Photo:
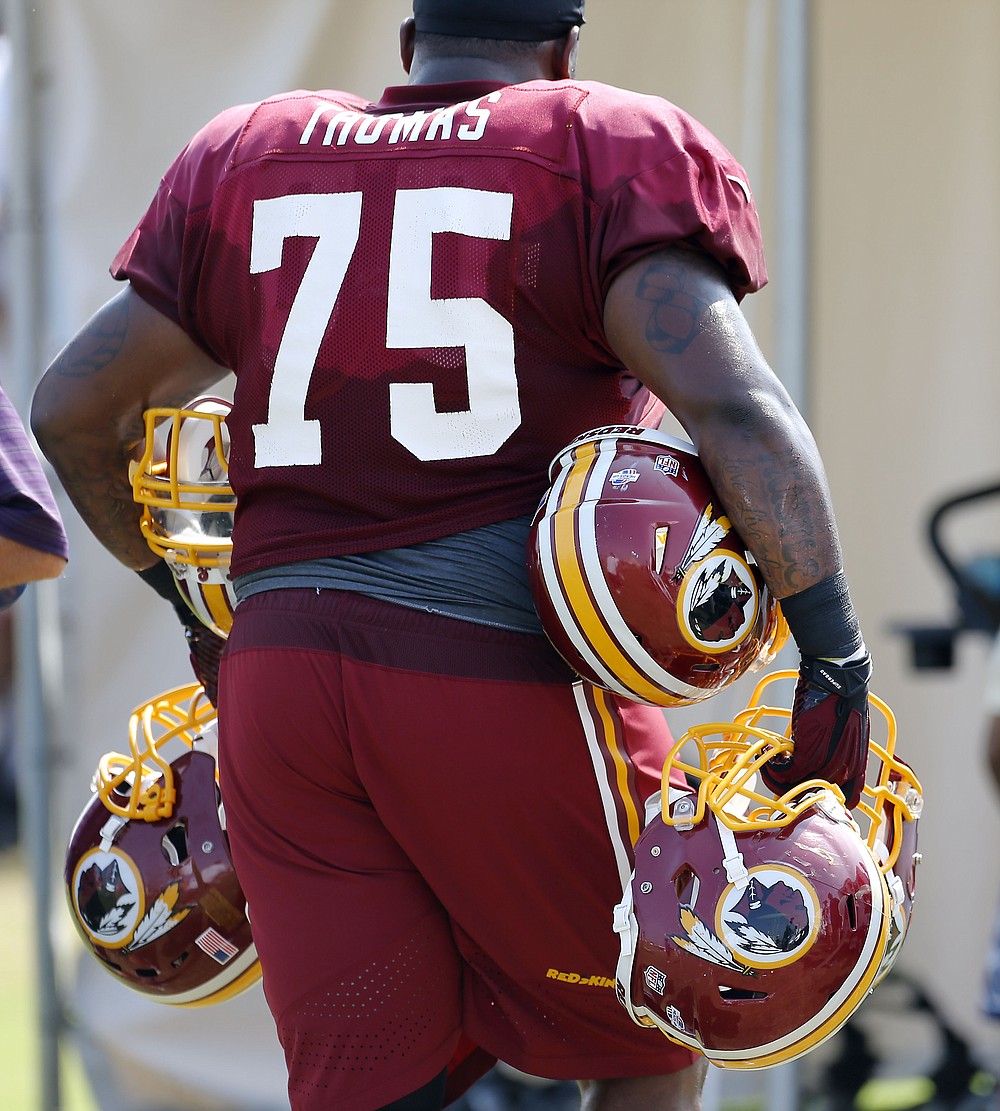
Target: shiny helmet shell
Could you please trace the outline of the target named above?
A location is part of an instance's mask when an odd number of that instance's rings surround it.
[[[245,899],[230,858],[218,788],[214,753],[215,712],[198,685],[171,690],[138,708],[130,719],[130,753],[106,753],[95,776],[95,791],[74,826],[67,849],[64,882],[73,921],[89,952],[121,983],[155,1001],[176,1006],[202,1006],[222,1002],[251,987],[260,977],[260,967],[251,933]]]
[[[752,558],[723,511],[692,444],[654,429],[619,426],[593,430],[577,438],[551,463],[549,488],[534,518],[528,544],[529,577],[533,598],[546,634],[569,665],[587,681],[636,701],[665,707],[695,704],[721,691],[746,672],[771,661],[787,636],[787,627]]]
[[[775,680],[794,680],[793,673],[778,672],[760,683],[747,710],[734,721],[694,727],[678,741],[665,765],[660,807],[637,841],[634,873],[614,916],[622,947],[616,980],[619,998],[637,1024],[659,1028],[670,1040],[697,1050],[718,1066],[737,1069],[764,1068],[801,1057],[838,1031],[890,969],[905,936],[915,890],[917,821],[923,805],[919,780],[894,754],[895,724],[888,706],[872,696],[873,719],[883,721],[885,740],[872,743],[868,777],[858,809],[848,812],[840,788],[812,779],[779,797],[762,787],[761,766],[792,751],[789,737],[766,726],[788,720],[791,711],[759,702],[759,691]],[[681,772],[691,790],[671,787]]]
[[[896,752],[897,732],[895,718],[889,706],[875,694],[868,699],[872,726],[865,782],[852,817],[885,878],[891,898],[889,943],[875,982],[880,982],[891,968],[902,946],[909,924],[916,892],[917,870],[921,857],[918,848],[919,819],[923,808],[922,786],[912,769]],[[751,695],[747,708],[737,717],[741,725],[764,729],[767,736],[780,735],[782,745],[791,745],[791,697],[775,697],[782,688],[792,690],[799,676],[794,671],[776,671],[760,679]],[[768,749],[767,758],[773,758],[776,754],[774,745]]]
[[[152,408],[144,414],[146,433],[143,454],[132,470],[133,499],[144,507],[140,527],[151,550],[165,560],[173,573],[180,596],[199,619],[220,636],[227,636],[232,624],[236,596],[229,574],[236,498],[228,480],[229,435],[225,421],[231,407],[229,402],[215,397],[199,397],[183,408]]]

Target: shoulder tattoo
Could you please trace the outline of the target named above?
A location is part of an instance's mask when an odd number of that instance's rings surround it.
[[[121,350],[128,327],[129,308],[127,299],[119,297],[110,302],[90,320],[74,341],[54,362],[53,369],[57,374],[67,377],[84,378],[99,372],[115,359]]]
[[[640,278],[637,290],[638,297],[650,305],[650,313],[646,323],[645,338],[654,349],[670,354],[681,354],[698,335],[700,319],[709,308],[712,300],[702,294],[704,279],[701,274],[659,259],[648,266]]]

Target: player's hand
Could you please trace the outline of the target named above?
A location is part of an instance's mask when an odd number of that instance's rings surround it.
[[[872,671],[871,657],[866,655],[860,660],[842,665],[814,657],[802,656],[792,712],[791,731],[795,751],[781,762],[770,760],[761,771],[770,790],[781,793],[810,778],[820,778],[841,787],[849,808],[853,809],[859,802],[867,765],[869,734],[868,688]]]

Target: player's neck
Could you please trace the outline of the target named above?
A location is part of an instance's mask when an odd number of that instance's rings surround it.
[[[472,81],[499,82],[506,84],[516,84],[527,81],[543,79],[548,76],[533,64],[519,65],[479,58],[446,57],[442,58],[430,58],[420,63],[414,62],[409,77],[409,84],[435,84]]]

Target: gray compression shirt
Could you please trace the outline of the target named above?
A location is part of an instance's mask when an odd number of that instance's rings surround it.
[[[531,597],[524,563],[530,517],[511,519],[412,546],[281,565],[242,575],[234,582],[238,600],[269,590],[294,588],[347,590],[385,601],[459,619],[525,633],[543,634]]]

